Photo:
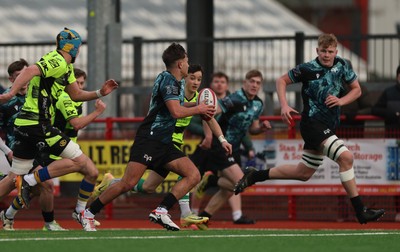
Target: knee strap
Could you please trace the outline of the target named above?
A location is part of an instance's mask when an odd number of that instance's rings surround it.
[[[324,156],[320,155],[317,155],[309,153],[303,153],[301,162],[307,166],[307,167],[311,168],[316,169],[321,165],[322,165]]]
[[[344,172],[340,172],[339,174],[341,182],[345,182],[351,180],[355,177],[355,175],[353,167],[352,168]]]
[[[344,141],[339,139],[338,138],[336,135],[332,135],[326,140],[324,144],[323,151],[324,155],[325,155],[334,161],[336,161],[339,156],[345,151],[348,151],[347,147],[344,145]]]

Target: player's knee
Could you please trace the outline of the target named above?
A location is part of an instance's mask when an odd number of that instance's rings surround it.
[[[85,176],[85,178],[89,181],[96,181],[98,177],[99,173],[98,174],[98,170],[92,170],[88,172]]]
[[[299,166],[298,164],[296,171],[297,169],[296,175],[297,173],[297,179],[304,182],[309,180],[315,172],[316,170],[316,168],[312,167],[306,165],[305,162],[300,162]],[[316,166],[318,167],[320,164]]]
[[[95,175],[96,171],[98,173],[97,169],[94,164],[86,155],[82,153],[81,155],[71,160],[73,161],[75,166],[78,167],[77,170],[78,171],[85,175],[90,175],[88,176]]]
[[[224,198],[228,199],[234,195],[233,190],[233,186],[230,190],[219,187],[221,188],[219,189],[224,196]]]
[[[346,167],[352,167],[353,165],[354,159],[353,154],[349,151],[344,151],[338,158],[336,161],[339,165],[339,166]]]
[[[190,182],[193,187],[199,183],[201,179],[201,177],[199,171],[197,169],[193,169],[193,170],[187,178],[188,178]]]
[[[302,158],[299,164],[296,169],[297,171],[297,175],[298,175],[297,179],[301,181],[308,181],[312,176],[318,168],[321,164],[322,166],[324,156],[310,153],[306,152],[304,152],[302,156]]]
[[[99,173],[98,169],[96,167],[90,159],[88,157],[88,162],[86,164],[88,169],[87,170],[87,176],[91,177],[93,179],[97,180]]]
[[[157,189],[152,186],[147,185],[144,183],[142,187],[143,191],[146,193],[153,193],[157,190],[154,189]]]
[[[304,173],[300,173],[298,177],[299,180],[304,182],[308,181],[311,177],[313,175],[311,175],[307,173],[303,172]]]
[[[132,188],[137,184],[133,181],[135,180],[128,180],[128,181],[123,179],[115,186],[120,190],[119,193],[124,193],[132,190]]]
[[[327,138],[323,145],[323,151],[324,155],[325,155],[334,161],[337,161],[342,154],[349,151],[345,145],[344,146],[344,141],[340,139],[335,135],[331,135],[328,139]]]

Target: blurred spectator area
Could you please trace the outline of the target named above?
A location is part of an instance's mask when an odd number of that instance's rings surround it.
[[[238,89],[246,72],[250,69],[257,68],[265,75],[264,91],[260,96],[266,104],[265,115],[274,115],[278,106],[277,98],[274,94],[276,78],[300,62],[310,60],[316,57],[315,49],[317,35],[323,32],[332,32],[336,34],[340,42],[338,55],[351,61],[362,85],[366,86],[370,92],[378,92],[393,83],[395,69],[400,61],[399,55],[400,41],[394,25],[388,21],[378,29],[374,26],[377,14],[376,0],[340,1],[289,1],[257,0],[251,1],[229,0],[214,1],[214,38],[197,39],[196,43],[212,43],[214,50],[213,61],[214,71],[224,71],[230,78],[230,91]],[[121,0],[121,17],[123,41],[122,48],[121,84],[118,92],[119,104],[116,116],[127,117],[135,117],[144,116],[147,111],[148,98],[155,76],[165,68],[159,56],[171,42],[178,42],[187,47],[186,34],[185,0],[171,1]],[[0,82],[4,85],[8,84],[6,68],[12,62],[22,57],[31,63],[35,62],[44,54],[55,48],[54,36],[66,25],[80,32],[85,41],[87,37],[87,1],[76,0],[53,2],[46,0],[38,3],[26,0],[0,0],[7,8],[0,9],[0,14],[4,21],[0,26],[1,33],[5,34],[0,43]],[[289,104],[301,111],[298,93],[301,85],[293,85],[289,91]],[[84,44],[75,66],[87,70],[88,47]],[[389,0],[385,6],[379,5],[380,11],[391,11]],[[35,18],[42,12],[49,13],[40,19]],[[134,54],[140,54],[139,61],[134,61]]]

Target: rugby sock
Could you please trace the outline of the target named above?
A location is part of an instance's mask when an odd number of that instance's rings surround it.
[[[132,191],[136,192],[145,193],[143,189],[143,185],[145,181],[145,180],[141,178],[138,182],[132,189]]]
[[[159,203],[159,207],[162,207],[166,209],[167,210],[169,210],[173,205],[177,203],[178,200],[176,198],[173,194],[169,192],[164,198],[160,204]]]
[[[83,179],[80,185],[78,197],[77,204],[75,209],[77,213],[79,213],[85,209],[86,207],[87,202],[90,196],[94,189],[95,185],[86,181],[87,180]]]
[[[270,178],[269,175],[270,169],[265,170],[255,171],[253,174],[253,183],[254,183],[267,180]]]
[[[240,219],[241,215],[242,217],[242,212],[241,210],[237,210],[237,211],[232,212],[232,217],[234,222],[235,221],[239,219]]]
[[[44,220],[44,222],[49,223],[54,221],[54,211],[48,212],[42,211],[42,215]]]
[[[219,177],[213,174],[211,175],[210,175],[207,182],[207,186],[204,188],[209,188],[218,186],[218,183]]]
[[[22,209],[23,206],[19,199],[19,197],[15,197],[13,201],[7,210],[6,209],[5,216],[9,219],[14,219],[15,215],[17,214],[18,210]]]
[[[115,178],[111,180],[109,186],[110,186],[122,180],[120,179],[122,178]]]
[[[32,174],[28,174],[23,177],[27,183],[31,186],[35,186],[37,184],[47,180],[51,179],[49,172],[47,167],[43,167],[42,169],[36,171]]]
[[[189,197],[189,193],[188,193],[185,195],[180,199],[179,200],[179,204],[181,212],[181,217],[186,217],[192,213],[190,208]]]
[[[192,208],[191,211],[192,213],[198,215],[199,213],[199,208]]]
[[[104,206],[104,205],[100,200],[98,197],[96,200],[95,199],[87,210],[86,208],[85,214],[86,216],[86,213],[90,213],[92,215],[94,215],[92,216],[88,215],[88,217],[92,217],[98,213],[98,212],[102,211],[101,210]]]
[[[363,204],[360,196],[355,196],[357,197],[350,198],[350,200],[354,209],[356,213],[359,213],[363,212],[364,208],[364,204]]]

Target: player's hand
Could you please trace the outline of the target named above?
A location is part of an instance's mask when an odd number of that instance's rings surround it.
[[[231,155],[232,153],[232,145],[228,142],[227,141],[222,143],[221,144],[225,151],[227,155]]]
[[[95,103],[95,104],[96,111],[100,112],[98,113],[101,114],[105,111],[106,107],[106,105],[102,100],[98,99],[97,99]]]
[[[7,157],[8,161],[12,162],[13,158],[13,151],[10,151],[7,155]]]
[[[12,97],[10,94],[11,93],[8,93],[4,94],[0,94],[0,104],[3,104],[9,101]]]
[[[342,106],[341,101],[341,99],[333,95],[328,95],[325,101],[325,105],[329,107],[330,108],[337,106]]]
[[[199,112],[199,114],[204,115],[211,118],[215,115],[216,111],[215,106],[213,105],[206,105],[205,101],[204,103],[200,103],[198,106]]]
[[[269,121],[267,120],[263,120],[265,121],[262,121],[260,126],[262,130],[267,130],[272,128],[272,127]]]
[[[286,106],[281,108],[281,113],[282,121],[283,121],[287,124],[292,127],[294,126],[294,120],[291,114],[292,113],[298,114],[300,113],[289,106]]]
[[[203,140],[199,145],[200,148],[205,149],[210,149],[211,147],[212,141],[212,137],[211,140],[207,138],[204,138]]]
[[[100,90],[100,94],[103,96],[105,96],[109,94],[114,90],[118,88],[118,84],[115,80],[111,79],[105,82]]]

